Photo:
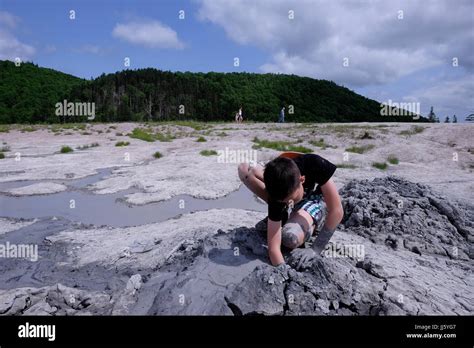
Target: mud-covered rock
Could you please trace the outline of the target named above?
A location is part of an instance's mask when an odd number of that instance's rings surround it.
[[[343,224],[346,230],[364,237],[377,244],[385,244],[394,249],[404,248],[420,255],[424,254],[437,255],[466,260],[472,257],[471,247],[474,235],[474,226],[473,219],[469,216],[470,208],[459,205],[435,194],[429,187],[394,177],[388,177],[369,180],[349,182],[340,192],[342,199],[345,213]]]
[[[112,307],[111,296],[105,293],[97,292],[91,292],[67,287],[60,284],[39,288],[24,288],[5,290],[0,291],[0,315],[105,315],[109,314]]]
[[[304,268],[296,268],[294,253],[283,252],[287,265],[276,268],[270,265],[267,254],[265,231],[250,227],[249,222],[261,220],[261,215],[240,210],[214,211],[192,214],[170,222],[128,229],[78,230],[62,221],[49,222],[27,237],[38,242],[47,238],[48,242],[40,247],[40,260],[32,270],[30,261],[9,260],[2,268],[2,277],[8,280],[10,289],[0,290],[0,314],[85,315],[133,314],[164,315],[465,315],[473,314],[473,262],[472,258],[473,218],[468,214],[473,208],[440,196],[427,187],[397,178],[388,177],[369,181],[351,181],[340,191],[345,211],[344,220],[321,255],[312,259]],[[40,280],[54,282],[52,286],[12,288],[20,265],[28,276],[24,281],[30,283]],[[25,240],[25,233],[20,230],[4,234],[10,239]],[[68,271],[67,285],[55,284]],[[126,258],[117,257],[124,250],[129,251]],[[224,216],[228,219],[219,225],[218,220]],[[60,232],[52,236],[52,228]]]
[[[238,229],[207,238],[201,242],[202,248],[196,247],[193,258],[188,260],[182,255],[169,264],[169,270],[179,268],[184,269],[168,279],[156,298],[153,314],[195,314],[200,311],[211,314],[258,315],[372,315],[471,314],[473,297],[471,289],[474,284],[470,275],[474,269],[469,254],[472,235],[472,221],[467,213],[468,207],[459,206],[436,195],[427,187],[390,177],[370,181],[353,181],[341,190],[345,211],[344,221],[321,256],[313,259],[311,265],[300,271],[293,268],[279,269],[267,264],[264,233],[255,229]],[[216,260],[236,266],[226,271],[227,281],[222,284],[215,283],[210,279],[223,279],[215,264]],[[244,277],[243,259],[259,256],[259,264]],[[180,306],[170,305],[180,294],[188,301]],[[284,257],[295,267],[290,253]],[[233,250],[239,250],[241,254],[233,255]]]

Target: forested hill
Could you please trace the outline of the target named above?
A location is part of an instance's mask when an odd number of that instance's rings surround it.
[[[7,61],[0,61],[0,123],[18,123],[57,122],[58,118],[55,114],[55,104],[69,95],[69,93],[74,86],[85,83],[85,80],[51,69],[43,68],[31,63],[23,63],[16,67],[13,62]]]
[[[55,114],[55,104],[65,99],[69,102],[95,102],[96,121],[152,121],[184,119],[191,119],[207,121],[224,120],[232,120],[238,108],[242,105],[244,119],[256,121],[276,121],[281,107],[286,106],[286,120],[290,122],[308,122],[411,121],[411,117],[394,117],[380,116],[380,103],[357,94],[332,82],[291,75],[240,73],[213,73],[170,72],[151,69],[127,70],[108,75],[104,74],[93,80],[87,81],[54,70],[42,68],[30,63],[24,63],[18,68],[12,62],[0,61],[0,123],[49,122],[57,122],[61,120]]]

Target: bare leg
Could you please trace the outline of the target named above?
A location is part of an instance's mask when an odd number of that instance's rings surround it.
[[[261,199],[268,203],[268,194],[265,189],[265,185],[263,179],[263,167],[259,165],[253,166],[255,167],[250,167],[248,163],[241,163],[238,167],[238,174],[240,179],[245,185],[248,188]]]
[[[306,234],[308,233],[311,234],[314,228],[313,220],[310,214],[301,208],[299,211],[293,212],[287,222],[282,228],[282,245],[288,248],[293,249],[300,247],[304,243]]]

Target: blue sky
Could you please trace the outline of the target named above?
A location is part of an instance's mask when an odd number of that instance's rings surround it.
[[[264,54],[254,47],[240,45],[228,39],[224,31],[210,23],[204,23],[196,18],[197,4],[193,2],[168,0],[160,1],[143,0],[135,1],[90,0],[70,1],[51,0],[39,1],[1,1],[2,9],[19,17],[24,27],[20,34],[22,41],[31,43],[38,48],[33,60],[40,65],[56,69],[86,78],[95,77],[101,74],[124,69],[124,57],[130,57],[131,68],[153,67],[166,70],[212,71],[258,71],[258,66],[264,63]],[[152,48],[131,43],[113,37],[112,30],[117,23],[126,23],[134,20],[141,21],[149,21],[156,20],[176,31],[184,45],[184,49],[178,50],[170,48]],[[237,54],[241,62],[240,69],[234,69],[233,59]],[[74,10],[76,15],[74,21],[69,18],[69,10]],[[178,19],[180,9],[185,11],[185,20]]]
[[[332,80],[378,101],[419,102],[422,113],[426,114],[432,104],[440,119],[457,114],[460,121],[474,111],[474,16],[474,2],[461,0],[409,1],[348,1],[302,0],[298,1],[268,0],[193,0],[189,1],[151,0],[124,1],[100,0],[61,1],[57,0],[0,0],[0,59],[12,59],[16,57],[81,77],[88,78],[124,69],[124,59],[129,56],[131,69],[148,67],[176,71],[207,71],[230,72],[234,71],[286,73]],[[240,59],[240,67],[234,67],[234,56]],[[185,10],[185,19],[178,18],[181,10]],[[70,19],[70,10],[75,11],[75,20]]]

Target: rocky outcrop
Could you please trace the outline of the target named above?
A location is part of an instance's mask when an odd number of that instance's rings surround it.
[[[343,223],[346,230],[368,239],[375,244],[386,244],[394,250],[409,250],[420,255],[446,256],[452,259],[472,260],[472,243],[474,235],[473,218],[469,216],[470,208],[457,205],[444,198],[435,194],[426,186],[409,182],[398,178],[390,177],[375,179],[371,181],[366,180],[361,182],[353,181],[347,184],[341,192],[344,204],[345,216]]]
[[[229,264],[244,264],[248,258],[257,257],[262,261],[266,261],[265,239],[252,229],[242,229],[208,238],[194,249],[195,256],[189,259],[176,257],[169,268],[183,268],[160,288],[150,314],[194,314],[201,311],[214,314],[224,314],[230,311],[235,315],[372,315],[469,314],[473,311],[472,278],[472,221],[466,209],[435,195],[429,188],[399,179],[390,177],[371,181],[352,181],[341,192],[346,213],[343,223],[324,252],[303,269],[297,270],[291,267],[277,269],[263,262],[241,280],[233,275],[234,269],[230,268],[227,274],[236,281],[218,286],[211,281],[213,272],[213,256],[239,249],[239,254],[225,258]],[[294,255],[287,253],[286,257],[289,264],[294,267],[297,263]],[[180,307],[175,304],[180,295],[188,301]],[[206,281],[196,288],[197,279]],[[209,295],[202,297],[201,286]],[[196,311],[196,302],[201,302]]]
[[[181,226],[183,239],[164,255],[166,242],[147,244],[130,244],[131,253],[138,253],[133,262],[118,262],[110,249],[110,259],[116,261],[106,270],[109,257],[93,258],[97,264],[86,264],[82,249],[73,254],[68,247],[68,259],[78,260],[74,274],[76,284],[89,284],[79,280],[99,274],[116,279],[101,290],[99,281],[93,283],[96,288],[88,290],[56,285],[39,288],[20,288],[0,291],[0,314],[29,314],[76,315],[80,314],[219,315],[414,315],[441,314],[470,315],[473,310],[473,263],[472,259],[473,219],[468,213],[472,207],[460,205],[436,194],[428,187],[392,177],[350,182],[340,191],[346,216],[326,248],[319,257],[297,269],[298,252],[284,252],[288,266],[276,268],[268,264],[265,234],[251,227],[224,228],[216,233],[211,231],[212,220],[219,211],[186,217],[192,223],[189,228],[200,228],[202,233],[196,234],[188,233],[186,226]],[[121,236],[123,244],[136,239],[135,229],[128,229],[126,236],[115,230],[107,233],[89,233],[86,229],[79,238],[74,232],[62,232],[58,238],[47,237],[56,248],[49,247],[60,255],[58,246],[65,248],[68,238],[74,238],[74,244],[93,243],[94,256],[100,251],[101,239],[113,238]],[[144,241],[155,238],[156,230],[149,225]],[[226,222],[228,227],[239,211],[233,211]],[[155,255],[156,262],[146,262],[146,256]],[[42,274],[48,271],[42,267]]]
[[[59,284],[40,288],[25,288],[13,289],[0,292],[0,315],[66,315],[70,316],[79,315],[115,315],[128,314],[130,306],[134,305],[137,301],[137,290],[141,287],[142,279],[140,275],[136,274],[131,277],[123,290],[113,294],[105,292],[80,290]]]
[[[111,303],[111,296],[107,294],[98,292],[91,292],[67,287],[60,284],[39,288],[23,288],[7,290],[0,293],[0,314],[5,315],[102,315],[110,313]]]

